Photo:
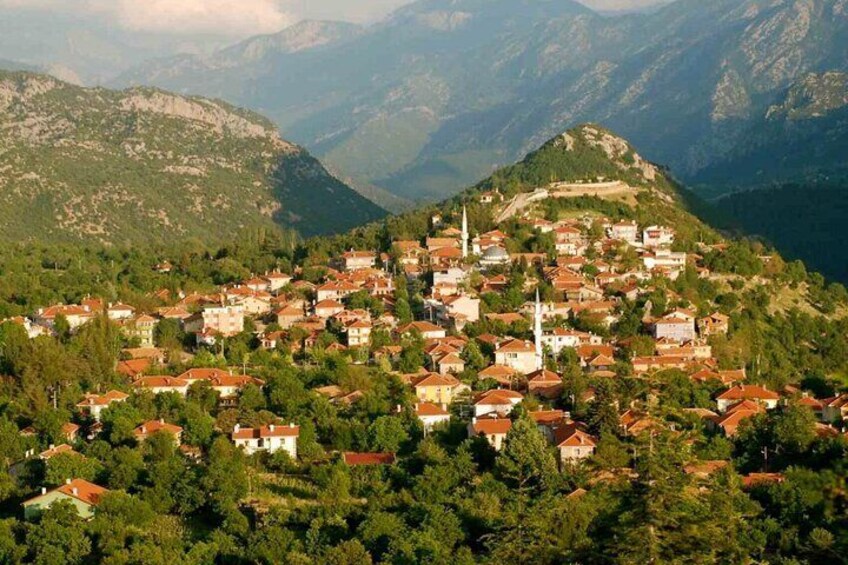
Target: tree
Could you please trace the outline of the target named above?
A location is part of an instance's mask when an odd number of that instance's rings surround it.
[[[239,396],[239,409],[243,411],[255,411],[264,408],[266,404],[265,397],[260,389],[254,384],[250,383],[243,388]]]
[[[215,427],[215,420],[211,416],[195,403],[190,402],[186,404],[184,413],[181,422],[183,429],[183,439],[186,444],[197,446],[207,446],[213,435]]]
[[[64,314],[59,314],[55,316],[53,324],[53,329],[56,336],[61,342],[66,342],[69,340],[71,333],[71,328],[69,322]]]
[[[613,434],[617,434],[620,425],[620,421],[616,402],[610,386],[604,380],[603,383],[596,387],[595,401],[590,404],[588,422],[590,429],[594,435],[599,436]]]
[[[248,493],[248,481],[245,463],[243,454],[228,440],[224,437],[220,437],[213,442],[209,452],[209,462],[204,476],[201,483],[208,495],[209,502],[216,511],[220,513],[233,506]]]
[[[84,529],[84,523],[78,514],[75,506],[69,502],[62,500],[54,503],[42,514],[40,522],[28,532],[26,540],[29,548],[33,555],[33,563],[41,565],[74,565],[86,563],[93,546]]]
[[[103,469],[102,465],[98,460],[90,458],[74,453],[61,453],[50,458],[45,465],[45,483],[48,485],[58,486],[64,484],[67,479],[81,478],[93,482]]]
[[[370,565],[372,560],[370,555],[362,544],[357,540],[346,541],[328,550],[323,557],[322,562],[328,565]]]
[[[159,320],[154,330],[154,342],[158,347],[171,350],[180,350],[185,339],[185,334],[181,327],[180,321],[172,318]]]
[[[506,481],[521,490],[537,491],[553,486],[556,482],[558,476],[556,460],[548,446],[546,440],[534,422],[528,416],[523,415],[514,422],[506,437],[503,447],[496,460],[496,469],[499,475]]]
[[[114,449],[111,453],[111,459],[107,464],[108,484],[111,489],[120,490],[125,490],[135,485],[144,469],[144,463],[143,458],[140,452],[134,449],[124,446]]]
[[[382,416],[374,421],[368,428],[369,444],[371,449],[382,452],[397,452],[404,443],[409,440],[409,435],[404,427],[400,418],[396,416]]]
[[[26,554],[26,547],[17,543],[15,528],[17,522],[13,519],[9,519],[0,521],[0,563],[5,563],[11,565],[17,565],[22,562]]]
[[[396,303],[394,308],[394,312],[399,324],[406,324],[413,321],[413,314],[409,302],[403,298],[399,298]]]
[[[480,348],[476,341],[472,340],[465,347],[461,355],[466,364],[466,368],[471,369],[477,372],[485,368],[488,364],[486,359],[480,350]]]

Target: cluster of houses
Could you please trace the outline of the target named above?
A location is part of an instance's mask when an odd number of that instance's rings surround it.
[[[723,370],[713,355],[710,338],[730,332],[731,318],[719,312],[704,315],[679,306],[655,317],[648,312],[642,321],[644,334],[653,338],[651,355],[634,355],[627,339],[605,339],[596,333],[576,329],[580,320],[610,329],[620,320],[622,304],[652,294],[657,277],[675,279],[690,266],[703,278],[711,275],[695,255],[674,251],[675,233],[670,228],[588,217],[553,222],[528,216],[519,220],[539,234],[553,234],[556,255],[510,252],[518,247],[505,232],[497,229],[472,237],[465,208],[454,227],[440,216],[432,218],[432,232],[424,239],[394,241],[389,252],[351,249],[330,262],[322,279],[310,282],[299,275],[273,272],[218,289],[214,294],[171,295],[166,290],[156,294],[165,304],[153,312],[137,312],[133,307],[90,299],[78,305],[58,305],[38,310],[32,317],[7,320],[24,326],[31,337],[53,333],[60,314],[73,332],[103,312],[137,342],[116,369],[127,377],[127,390],[85,395],[77,405],[90,439],[98,434],[102,411],[138,392],[186,395],[198,382],[217,392],[222,406],[233,406],[245,386],[263,387],[264,382],[241,371],[196,368],[177,375],[159,374],[165,353],[154,345],[154,327],[163,320],[175,318],[199,346],[213,347],[244,331],[246,318],[253,321],[262,348],[294,355],[319,347],[345,354],[362,363],[399,359],[404,338],[415,334],[423,341],[425,364],[416,373],[399,375],[416,399],[412,409],[427,434],[457,418],[467,425],[468,436],[483,438],[496,450],[502,449],[513,424],[513,410],[529,396],[535,399],[530,417],[567,466],[593,456],[599,440],[561,408],[564,376],[550,369],[569,350],[587,376],[596,379],[619,379],[623,367],[637,378],[668,369],[683,371],[693,382],[717,382],[723,390],[715,398],[715,410],[689,409],[719,433],[733,437],[744,420],[800,395],[798,390],[773,391],[749,383],[744,369]],[[300,426],[282,422],[255,428],[235,426],[229,438],[248,454],[283,451],[296,460]],[[484,312],[482,296],[502,293],[510,284],[510,265],[521,262],[537,266],[538,278],[526,281],[525,295],[536,295],[515,312]],[[25,503],[27,517],[59,499],[71,500],[85,517],[106,490],[79,479],[72,480]],[[396,314],[395,285],[399,277],[429,281],[423,299],[423,320],[399,320]],[[822,434],[835,434],[848,416],[848,395],[825,399],[801,398],[799,402],[816,412]],[[635,407],[621,407],[619,424],[624,435],[635,435],[660,425],[650,414]],[[313,391],[342,407],[362,400],[364,392],[325,385]],[[160,421],[143,423],[135,432],[139,442],[156,433],[169,433],[182,448],[182,430],[173,424]],[[344,453],[343,460],[351,465],[383,465],[395,462],[395,453]],[[486,354],[490,364],[469,376],[466,352],[473,341]],[[80,426],[70,423],[68,443],[38,455],[42,459],[71,450]],[[469,323],[505,328],[495,333],[464,332]],[[385,331],[392,343],[372,348],[375,331]],[[497,192],[481,194],[483,204],[495,205],[503,199]],[[353,296],[366,297],[380,309],[351,305]],[[542,300],[539,290],[544,282],[557,300]],[[340,339],[327,346],[320,338],[331,329]],[[578,399],[589,404],[597,399],[591,387]],[[680,305],[687,301],[667,290],[668,303]],[[154,266],[160,273],[174,269],[168,262]],[[624,262],[622,249],[639,260]],[[693,474],[707,471],[693,467]]]

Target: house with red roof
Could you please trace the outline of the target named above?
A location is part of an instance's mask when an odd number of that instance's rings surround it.
[[[182,440],[183,427],[167,423],[161,419],[146,422],[137,427],[134,431],[134,436],[137,442],[141,443],[154,434],[159,433],[165,433],[172,436],[177,447],[181,446]]]
[[[824,399],[821,401],[822,405],[822,420],[831,423],[840,423],[844,421],[848,418],[848,394],[843,394],[838,396]]]
[[[532,342],[518,339],[512,339],[499,346],[495,352],[495,364],[509,367],[522,374],[527,374],[537,370],[537,361],[535,345]]]
[[[553,443],[556,430],[568,423],[568,419],[564,411],[560,410],[538,410],[529,412],[528,413],[529,416],[546,438],[549,443]]]
[[[469,437],[474,437],[483,436],[496,451],[500,451],[512,424],[511,420],[507,418],[478,418],[474,417],[468,427],[468,431]]]
[[[113,390],[101,395],[97,394],[86,394],[83,400],[75,406],[88,415],[97,422],[99,423],[102,411],[115,402],[125,402],[129,397],[129,395],[119,391]]]
[[[95,508],[109,491],[102,487],[82,479],[68,479],[67,483],[53,490],[42,489],[42,494],[23,502],[25,520],[33,520],[58,501],[68,501],[73,505],[82,519],[89,519],[93,517]]]
[[[190,384],[188,381],[180,378],[166,375],[156,375],[152,376],[142,376],[131,384],[139,390],[147,390],[154,394],[175,393],[186,397]]]
[[[423,339],[443,339],[446,337],[447,333],[445,329],[428,321],[415,321],[400,327],[397,330],[398,335],[403,336],[410,335],[417,332],[421,335]]]
[[[35,315],[35,324],[54,330],[55,319],[60,316],[64,317],[72,331],[77,329],[86,323],[95,318],[98,312],[93,310],[86,306],[78,305],[55,305],[50,307],[38,309]]]
[[[450,414],[445,406],[441,406],[433,403],[425,402],[415,404],[415,414],[422,423],[425,432],[429,432],[436,426],[450,421]]]
[[[444,375],[433,373],[426,373],[415,378],[411,383],[417,397],[420,402],[428,402],[440,405],[448,405],[452,403],[456,395],[463,390],[467,390],[467,386],[462,384],[459,380],[448,374]]]
[[[373,324],[369,320],[360,319],[354,320],[345,325],[344,330],[347,347],[368,347],[370,343]]]
[[[297,458],[297,440],[299,436],[299,426],[292,424],[287,425],[271,424],[256,428],[242,427],[236,424],[231,435],[232,441],[248,455],[263,451],[274,453],[279,450],[285,450],[293,460]]]
[[[576,462],[590,457],[594,454],[597,444],[597,439],[581,429],[575,424],[572,424],[561,427],[556,430],[554,439],[556,447],[559,452],[559,457],[560,463],[564,465]]]
[[[716,400],[719,412],[723,413],[727,412],[729,407],[741,401],[746,400],[752,401],[768,409],[776,408],[781,397],[776,393],[758,385],[746,385],[744,384],[735,386],[720,394],[716,398]]]
[[[511,367],[500,365],[492,365],[478,372],[478,379],[482,380],[491,379],[495,381],[500,385],[507,387],[511,387],[515,384],[517,379],[520,375],[516,370]]]
[[[527,391],[545,399],[556,399],[562,394],[563,386],[562,376],[552,371],[545,369],[533,372],[527,375]]]
[[[477,418],[490,414],[496,414],[500,416],[505,416],[511,413],[514,407],[520,403],[524,397],[519,393],[514,391],[501,389],[494,389],[482,393],[477,396],[474,403],[474,413]]]

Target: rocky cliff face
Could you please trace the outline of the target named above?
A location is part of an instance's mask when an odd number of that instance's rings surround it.
[[[334,178],[302,149],[282,139],[273,124],[258,115],[211,100],[183,97],[152,89],[132,89],[124,92],[80,88],[40,74],[0,72],[0,239],[87,240],[103,243],[152,242],[194,237],[211,242],[230,240],[244,230],[293,228],[306,235],[340,231],[381,216],[381,211]]]
[[[692,179],[707,195],[712,197],[742,189],[758,188],[789,182],[804,184],[848,178],[848,163],[845,158],[845,149],[848,145],[848,73],[831,71],[823,73],[808,73],[792,84],[763,112],[747,121],[737,144],[708,166],[698,172]]]

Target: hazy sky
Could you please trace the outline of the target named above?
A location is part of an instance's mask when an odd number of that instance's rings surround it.
[[[17,10],[61,12],[70,13],[84,18],[93,17],[128,30],[145,32],[226,34],[235,38],[262,33],[275,32],[302,19],[332,19],[365,22],[377,20],[410,0],[0,0],[0,8]],[[660,0],[580,0],[593,7],[603,9],[620,9],[656,3]]]

